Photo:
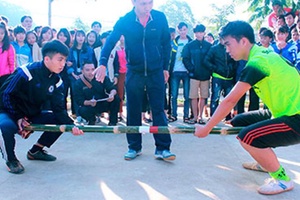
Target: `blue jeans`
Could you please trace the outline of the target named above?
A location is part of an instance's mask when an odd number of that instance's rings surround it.
[[[128,70],[126,74],[126,79],[125,84],[126,88],[127,108],[127,126],[142,126],[141,112],[142,114],[142,107],[145,89],[149,98],[149,103],[152,113],[153,122],[153,126],[167,126],[167,119],[164,110],[164,100],[166,91],[165,87],[163,71],[152,72],[146,76],[142,73],[135,72]],[[155,145],[157,150],[169,150],[171,143],[171,138],[170,134],[153,134]],[[132,149],[137,151],[142,149],[142,138],[141,134],[126,134],[129,149]]]
[[[3,140],[4,147],[0,143],[0,152],[2,153],[2,157],[7,161],[11,161],[17,159],[16,155],[15,154],[15,143],[16,145],[15,135],[18,131],[18,127],[16,122],[13,118],[13,117],[6,113],[0,113],[0,140]],[[59,124],[59,120],[58,122],[54,114],[50,113],[42,113],[38,115],[29,119],[32,123],[41,124]],[[45,131],[40,137],[37,142],[38,143],[49,148],[59,137],[62,133],[60,132],[49,132]]]
[[[177,111],[177,102],[179,87],[181,79],[183,83],[183,88],[184,106],[183,117],[186,118],[188,118],[189,112],[189,96],[190,84],[190,80],[189,76],[187,72],[174,72],[172,73],[171,84],[171,95],[172,111],[172,115],[173,117],[177,117],[178,116]]]
[[[233,80],[225,80],[218,78],[213,77],[212,80],[212,92],[210,108],[210,116],[211,114],[211,117],[217,108],[218,107],[220,98],[221,92],[223,92],[223,96],[226,97],[227,93],[228,95],[229,93],[233,87]],[[230,119],[230,115],[229,114],[226,118],[226,120]]]

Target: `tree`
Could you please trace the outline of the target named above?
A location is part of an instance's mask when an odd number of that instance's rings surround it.
[[[272,10],[271,6],[273,1],[271,0],[247,0],[248,4],[249,2],[249,8],[248,6],[247,12],[251,13],[251,16],[249,20],[250,23],[253,22],[256,24],[256,28],[259,28],[268,15],[272,12]],[[300,6],[300,0],[280,0],[285,7],[291,7],[295,12],[295,10],[299,10]],[[246,1],[244,0],[235,0],[235,2],[239,3],[243,3]]]
[[[185,22],[189,27],[189,35],[193,35],[191,26],[192,27],[193,27],[195,23],[195,20],[193,14],[189,5],[185,2],[181,0],[167,0],[167,2],[163,5],[159,7],[159,11],[160,10],[165,13],[166,16],[170,27],[177,27],[177,25],[181,22]]]
[[[85,32],[89,31],[90,29],[88,25],[83,23],[83,22],[80,18],[76,18],[74,22],[74,24],[71,28],[70,26],[70,30],[72,29],[83,30]]]
[[[29,11],[25,9],[20,6],[4,1],[0,1],[1,15],[3,15],[9,18],[9,26],[15,26],[20,24],[21,22],[20,20],[22,16],[27,15],[31,15]]]
[[[227,19],[230,14],[234,14],[235,12],[235,6],[232,2],[232,4],[226,5],[219,7],[215,4],[211,4],[212,11],[215,13],[210,16],[204,17],[203,18],[203,22],[204,20],[207,24],[208,29],[213,32],[218,32],[221,27],[226,25],[229,21],[228,19]]]

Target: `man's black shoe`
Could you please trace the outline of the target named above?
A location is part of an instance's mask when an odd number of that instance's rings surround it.
[[[29,150],[27,154],[27,159],[30,160],[36,160],[51,161],[55,161],[56,159],[56,157],[49,154],[44,150],[40,150],[42,151],[38,151],[34,153],[31,153]]]
[[[21,163],[17,160],[12,160],[14,161],[7,161],[6,163],[8,170],[10,173],[19,174],[23,173],[25,169],[24,168]]]

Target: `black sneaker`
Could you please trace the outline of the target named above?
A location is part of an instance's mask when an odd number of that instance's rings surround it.
[[[88,123],[88,125],[95,125],[96,123],[96,121],[94,121],[90,120]]]
[[[48,151],[43,150],[39,151],[35,152],[37,153],[31,153],[29,150],[27,154],[27,159],[30,160],[36,160],[51,161],[55,161],[56,159],[56,157],[51,155],[46,152]]]
[[[14,161],[7,161],[6,163],[8,170],[10,173],[19,174],[23,173],[25,169],[24,168],[21,163],[17,160],[12,160]]]

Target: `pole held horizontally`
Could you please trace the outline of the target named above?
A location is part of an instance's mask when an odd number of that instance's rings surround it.
[[[111,133],[119,134],[120,133],[133,133],[131,134],[137,133],[168,134],[194,133],[196,127],[192,126],[178,126],[174,127],[162,126],[103,126],[85,125],[75,126],[85,132]],[[37,124],[32,124],[29,126],[25,127],[25,130],[34,131],[39,131],[60,132],[71,132],[74,125],[57,125]],[[213,134],[237,134],[244,127],[214,127],[210,133]]]

